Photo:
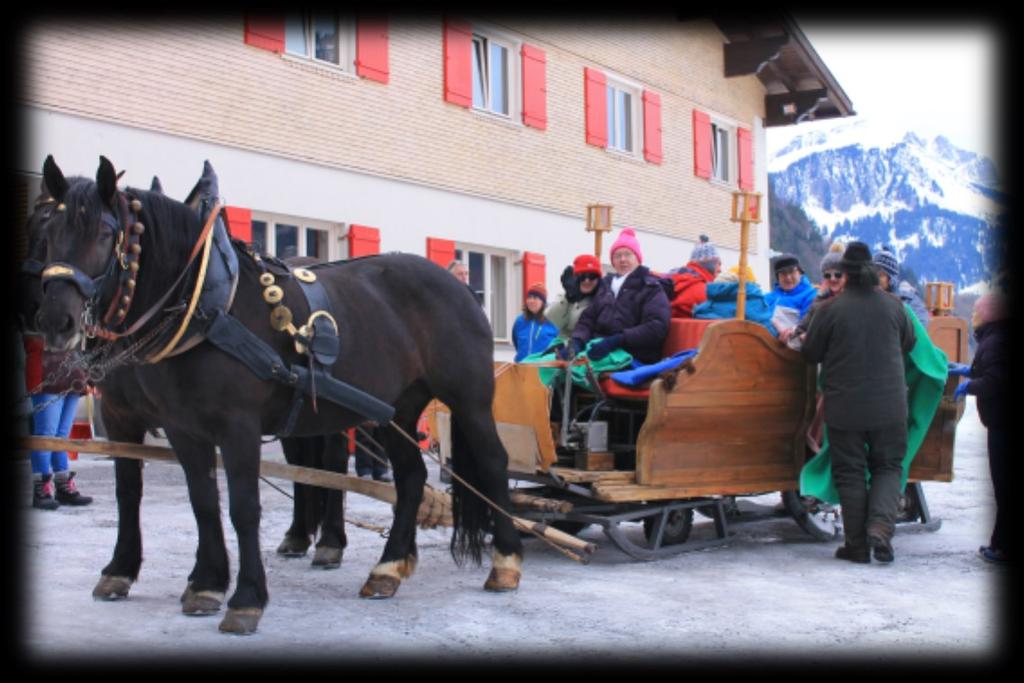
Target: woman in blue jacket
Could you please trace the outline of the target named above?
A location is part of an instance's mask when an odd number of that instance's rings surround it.
[[[512,340],[516,351],[515,362],[519,362],[528,356],[545,351],[558,334],[558,329],[544,315],[547,292],[546,287],[541,283],[536,283],[529,287],[523,311],[514,323],[512,331]]]

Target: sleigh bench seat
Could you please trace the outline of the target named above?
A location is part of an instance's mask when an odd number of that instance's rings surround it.
[[[662,349],[662,357],[667,358],[681,351],[699,347],[704,336],[705,331],[710,325],[721,321],[714,319],[672,318],[669,327],[669,331]],[[633,401],[648,401],[651,381],[637,387],[631,387],[620,384],[611,378],[610,373],[603,373],[598,379],[601,389],[608,398]]]

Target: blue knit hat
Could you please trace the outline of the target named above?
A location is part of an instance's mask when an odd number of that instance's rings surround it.
[[[899,269],[899,262],[888,245],[884,245],[873,255],[873,263],[889,275],[890,286],[894,286],[898,283]]]
[[[714,245],[710,243],[709,236],[702,234],[698,243],[694,248],[691,254],[690,261],[699,263],[703,263],[716,260],[721,260]]]

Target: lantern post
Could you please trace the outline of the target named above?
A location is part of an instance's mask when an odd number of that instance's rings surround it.
[[[602,239],[603,233],[612,231],[612,221],[611,216],[613,206],[606,204],[591,204],[587,206],[586,223],[586,231],[594,233],[595,247],[594,252],[600,263],[602,248]]]
[[[756,224],[761,222],[760,212],[762,195],[758,193],[735,191],[733,197],[731,221],[740,223],[741,237],[740,243],[739,282],[736,319],[745,320],[747,255],[750,223]]]

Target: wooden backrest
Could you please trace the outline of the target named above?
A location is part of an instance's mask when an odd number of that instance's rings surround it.
[[[663,346],[662,357],[667,358],[680,351],[699,347],[708,326],[721,321],[714,319],[670,318],[669,331]]]

